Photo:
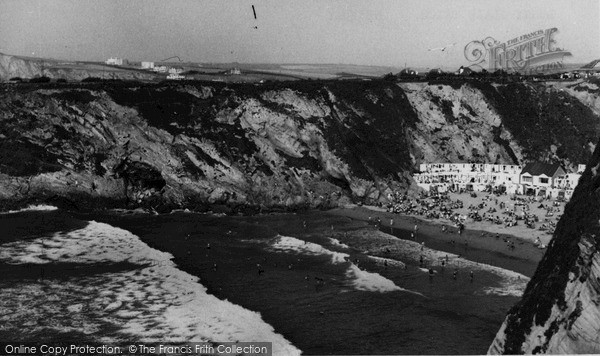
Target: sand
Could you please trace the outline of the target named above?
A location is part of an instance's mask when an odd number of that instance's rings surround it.
[[[563,214],[565,203],[560,203],[559,212],[554,212],[552,217],[545,217],[546,210],[538,207],[541,204],[547,205],[552,204],[553,200],[545,200],[540,203],[529,203],[529,213],[538,216],[540,220],[536,225],[536,229],[532,229],[525,226],[523,220],[520,220],[517,226],[507,227],[503,224],[495,224],[488,221],[482,221],[478,222],[468,218],[466,224],[466,229],[482,231],[493,234],[507,234],[522,239],[533,242],[538,238],[547,245],[552,236],[548,231],[542,231],[537,228],[547,219],[556,223],[559,217]],[[488,205],[479,213],[487,212],[488,208],[492,207],[496,208],[497,212],[491,215],[505,217],[498,205],[494,204],[496,199],[500,202],[504,202],[508,208],[512,209],[515,202],[511,200],[509,195],[502,195],[498,197],[488,193],[476,192],[477,197],[472,197],[468,194],[449,193],[448,196],[452,201],[461,200],[464,208],[454,209],[454,212],[464,215],[469,215],[469,205],[477,205],[483,201]],[[453,223],[447,219],[441,218],[437,219],[429,218],[414,214],[391,214],[387,213],[386,219],[382,219],[382,225],[389,226],[390,219],[394,219],[395,223],[400,223],[408,218],[413,218],[413,221],[439,225],[453,226]],[[371,216],[375,218],[387,212],[387,209],[373,206],[364,206],[365,211],[371,211],[376,213],[367,213],[366,217]],[[518,205],[516,210],[520,215],[523,211],[523,207]],[[354,209],[358,207],[357,205],[347,205],[345,209]],[[493,201],[486,201],[483,198],[487,196],[491,196]],[[365,214],[360,213],[361,217]]]
[[[348,206],[344,208],[330,210],[330,214],[348,217],[355,220],[367,223],[371,216],[371,224],[375,225],[375,221],[379,218],[381,222],[380,230],[384,232],[403,239],[410,239],[410,233],[418,226],[416,242],[430,248],[458,255],[476,262],[492,265],[520,273],[531,277],[544,253],[545,249],[539,249],[535,242],[536,237],[540,237],[542,243],[547,244],[552,237],[522,226],[507,228],[487,222],[473,223],[471,219],[467,221],[465,230],[460,236],[454,227],[450,228],[448,232],[442,232],[441,225],[453,226],[450,222],[444,219],[427,219],[423,217],[390,213],[384,209],[375,207]],[[466,210],[470,203],[481,202],[481,198],[472,198],[461,195]],[[507,247],[514,242],[515,250]],[[343,239],[339,238],[342,243],[346,243]],[[393,218],[393,226],[389,225]]]

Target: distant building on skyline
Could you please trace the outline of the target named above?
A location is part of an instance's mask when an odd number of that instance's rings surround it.
[[[116,57],[112,57],[105,61],[105,63],[108,65],[123,65],[128,63],[127,60],[120,58]]]
[[[144,69],[153,69],[154,67],[154,62],[148,62],[145,61],[141,62],[141,68]]]

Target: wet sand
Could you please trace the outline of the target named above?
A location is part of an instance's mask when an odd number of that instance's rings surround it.
[[[437,250],[452,253],[473,261],[488,264],[521,273],[527,276],[532,276],[545,251],[533,244],[534,239],[513,236],[508,229],[504,233],[475,230],[468,227],[459,235],[456,228],[447,223],[448,231],[443,233],[441,223],[416,217],[397,214],[387,212],[383,209],[362,207],[352,207],[330,210],[330,214],[345,216],[368,224],[371,216],[371,224],[375,224],[378,217],[381,221],[380,230],[403,239],[410,240],[415,225],[419,226],[415,241],[419,243],[424,242],[427,247]],[[509,249],[507,241],[515,242],[515,249]],[[390,225],[391,219],[395,220],[393,226]]]

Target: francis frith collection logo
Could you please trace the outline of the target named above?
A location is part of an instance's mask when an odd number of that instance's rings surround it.
[[[570,52],[558,47],[553,36],[558,32],[558,28],[548,28],[550,29],[536,31],[519,36],[505,42],[500,42],[491,37],[478,41],[473,41],[467,44],[464,49],[464,53],[467,60],[473,64],[469,67],[477,67],[481,69],[485,69],[491,72],[502,70],[509,72],[518,72],[524,74],[534,74],[564,67],[563,60],[565,56],[571,56]]]

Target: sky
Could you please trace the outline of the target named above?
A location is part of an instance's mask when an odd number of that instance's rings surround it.
[[[70,60],[104,60],[110,57],[120,57],[135,61],[159,61],[175,55],[186,62],[295,63],[337,63],[405,67],[456,67],[466,63],[464,48],[469,42],[490,37],[503,42],[527,33],[554,27],[558,28],[555,40],[558,46],[572,52],[569,62],[584,63],[600,58],[600,0],[379,0],[226,0],[0,0],[0,53]],[[256,20],[252,11],[252,4],[256,10]]]

